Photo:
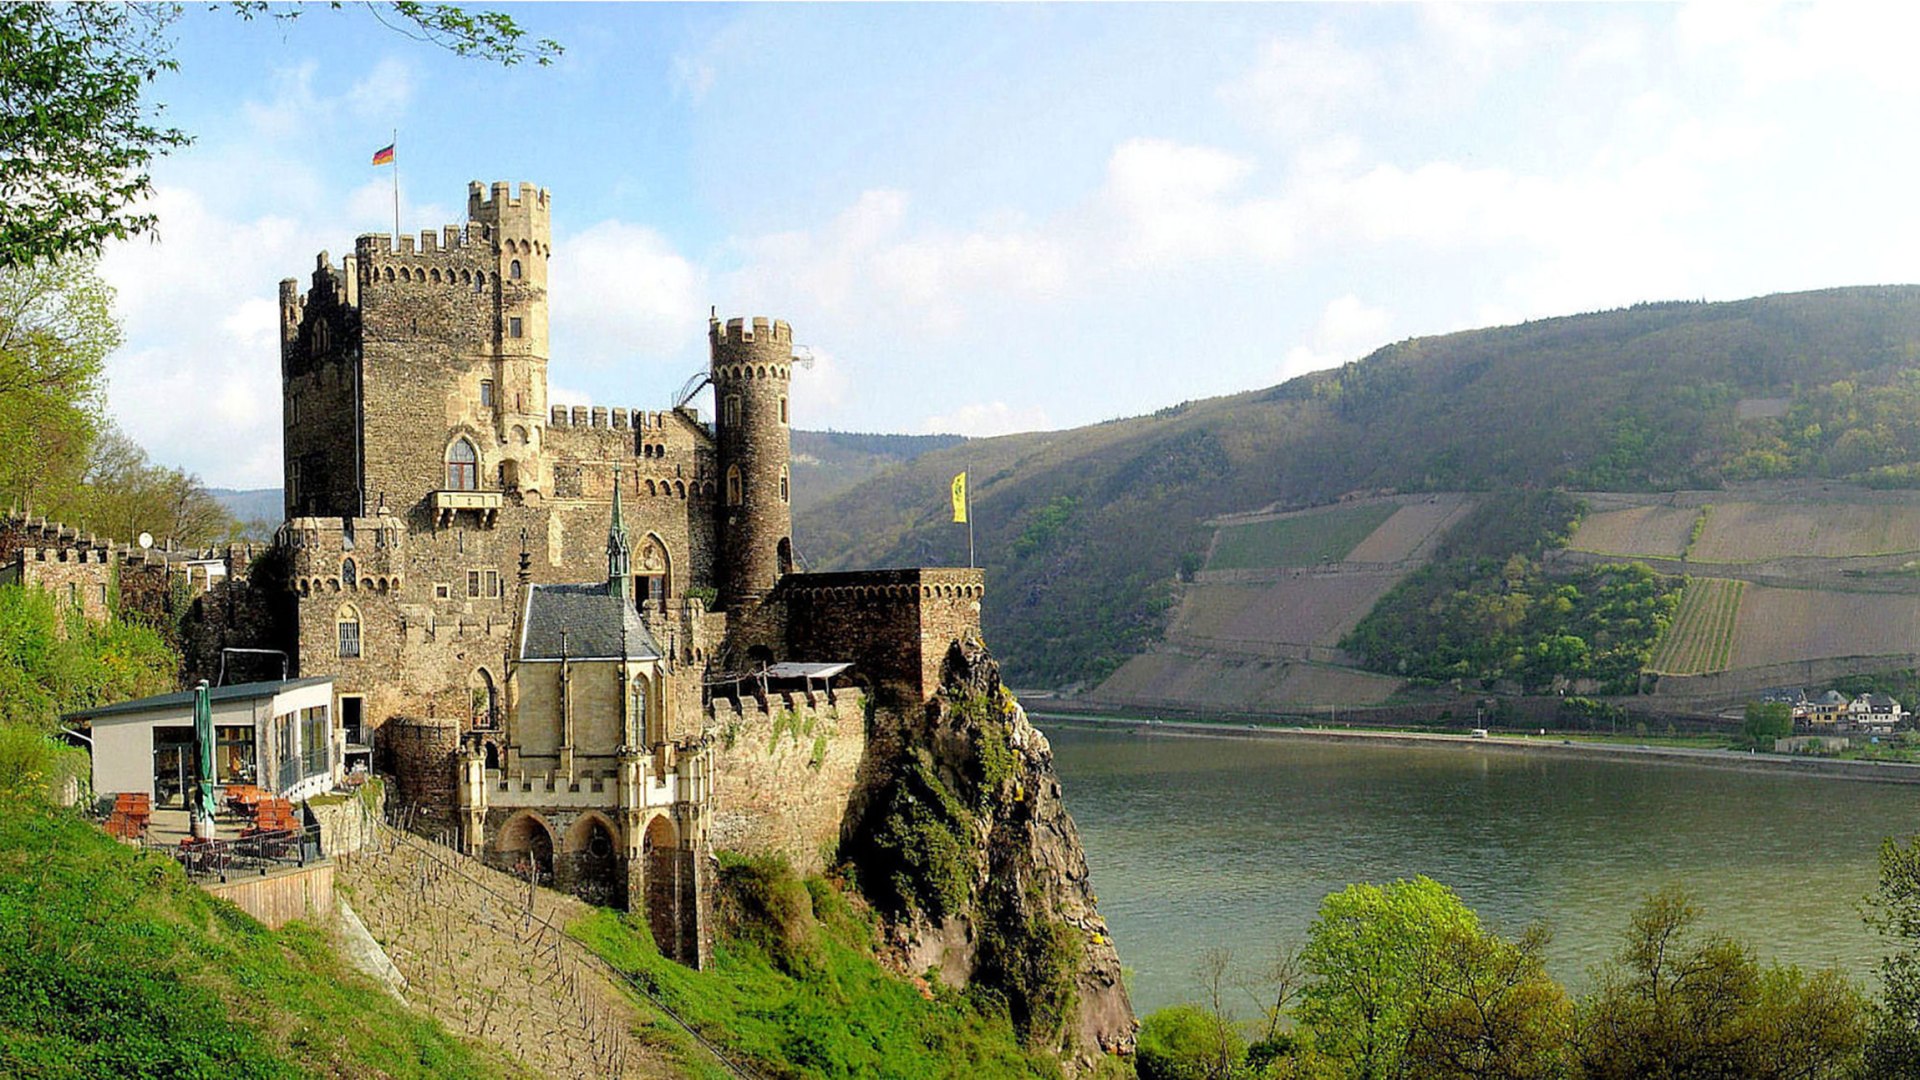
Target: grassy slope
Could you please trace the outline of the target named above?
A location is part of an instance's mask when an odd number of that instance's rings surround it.
[[[720,940],[712,970],[696,972],[660,957],[645,926],[604,908],[576,923],[569,931],[622,972],[650,987],[704,1036],[767,1075],[785,1077],[1059,1077],[1059,1067],[1049,1059],[1022,1051],[1004,1014],[983,1012],[948,990],[930,1000],[908,982],[884,970],[872,957],[873,928],[826,882],[814,878],[806,884],[817,920],[801,946],[774,949],[736,937]]]
[[[273,933],[191,884],[171,862],[126,848],[78,817],[7,800],[0,809],[0,1075],[52,1078],[156,1076],[279,1077],[489,1077],[503,1074],[483,1053],[400,1004],[339,962],[318,930],[298,925]]]
[[[1920,341],[1920,287],[1883,287],[1784,295],[1724,304],[1662,304],[1397,343],[1341,370],[1306,376],[1273,389],[1202,401],[1070,431],[987,438],[925,454],[797,516],[797,542],[821,568],[965,563],[966,531],[947,520],[947,482],[961,468],[972,470],[977,547],[992,579],[985,613],[988,630],[1015,681],[1058,684],[1098,677],[1160,635],[1174,580],[1196,566],[1210,533],[1199,522],[1221,512],[1321,503],[1359,490],[1477,490],[1514,485],[1640,490],[1717,485],[1756,429],[1734,420],[1740,398],[1791,396],[1796,388],[1857,379],[1862,387],[1895,380]],[[1080,500],[1069,519],[1037,545],[1014,546],[1043,509],[1064,495]],[[1785,429],[1791,418],[1759,422]]]

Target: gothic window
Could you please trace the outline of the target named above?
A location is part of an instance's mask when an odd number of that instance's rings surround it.
[[[477,455],[471,442],[463,437],[452,442],[447,455],[447,489],[452,490],[477,490]]]
[[[631,685],[630,698],[628,741],[634,745],[650,745],[653,740],[647,724],[648,718],[648,703],[647,684],[644,677],[636,677]]]
[[[521,317],[509,317],[509,338],[518,339],[523,336],[523,323]]]
[[[348,558],[343,561],[341,569],[341,584],[343,588],[351,589],[355,587],[357,580],[357,570],[355,562],[352,558]]]
[[[780,468],[779,483],[779,493],[781,501],[785,503],[789,501],[790,488],[788,467],[784,465]]]
[[[723,410],[723,424],[727,426],[733,426],[740,423],[740,398],[736,395],[730,395],[725,400]]]
[[[741,474],[738,466],[730,466],[726,475],[727,497],[728,506],[739,506],[743,501],[743,483]]]
[[[494,382],[490,380],[480,380],[480,406],[490,408],[494,406],[495,400]]]
[[[509,268],[509,276],[511,280],[520,280],[523,275],[522,265],[520,260],[516,259],[511,261]]]
[[[349,604],[341,606],[336,617],[337,639],[337,655],[341,658],[358,658],[362,655],[361,640],[361,620],[356,608]]]

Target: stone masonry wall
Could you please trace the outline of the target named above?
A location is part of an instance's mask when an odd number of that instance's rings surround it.
[[[750,695],[737,703],[727,698],[715,698],[709,720],[717,734],[712,839],[715,849],[782,854],[803,874],[825,869],[825,855],[840,840],[842,823],[865,748],[865,697],[855,690],[842,688],[829,697],[826,693],[774,695],[765,705]]]
[[[978,632],[984,576],[978,568],[921,568],[789,576],[775,595],[787,604],[789,653],[794,659],[855,662],[857,673],[889,702],[923,702],[938,688],[947,647],[968,631]]]

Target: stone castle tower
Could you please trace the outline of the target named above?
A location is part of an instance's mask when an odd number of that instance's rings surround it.
[[[720,529],[721,601],[729,607],[762,599],[782,576],[792,571],[789,389],[793,356],[791,329],[785,321],[735,319],[723,324],[717,319],[710,321],[711,375],[719,418],[716,430],[718,465],[723,479]]]

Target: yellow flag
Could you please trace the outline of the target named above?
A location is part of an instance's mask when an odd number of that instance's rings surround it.
[[[954,523],[967,523],[967,473],[963,471],[954,477],[951,487],[951,494]]]

